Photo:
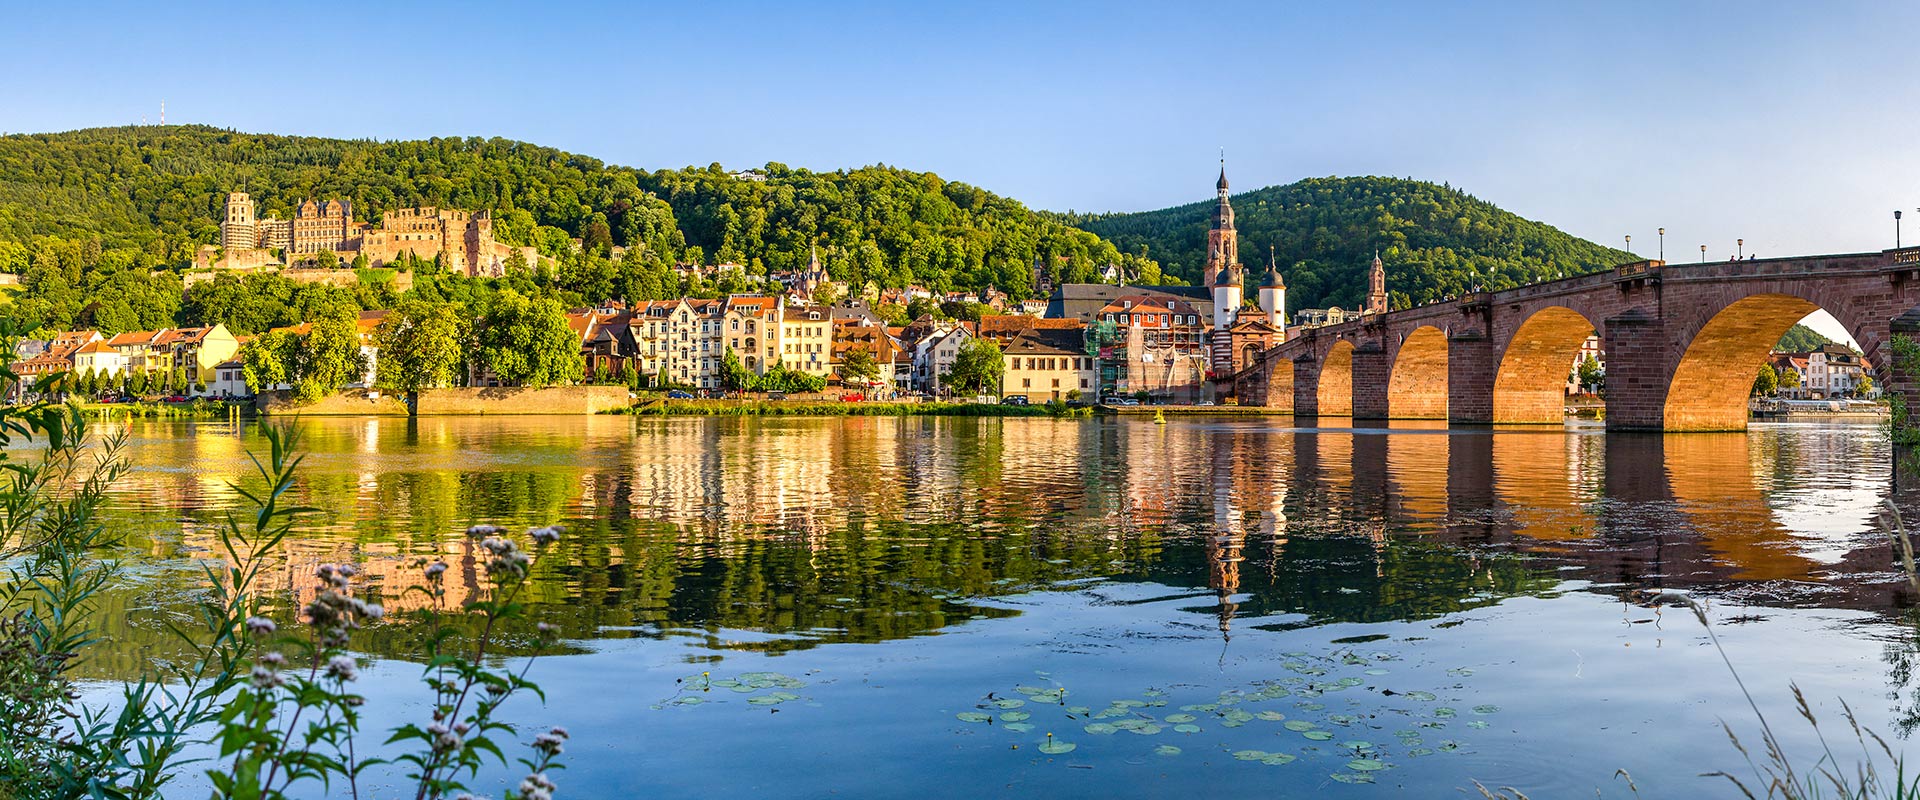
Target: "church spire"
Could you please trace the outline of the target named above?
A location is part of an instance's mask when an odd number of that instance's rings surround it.
[[[1374,314],[1386,312],[1388,300],[1385,285],[1385,276],[1383,263],[1376,248],[1370,267],[1369,280],[1369,288],[1366,305],[1366,312]]]

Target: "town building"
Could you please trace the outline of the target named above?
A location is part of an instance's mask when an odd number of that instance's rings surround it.
[[[1024,396],[1029,402],[1066,401],[1092,396],[1098,375],[1095,358],[1086,351],[1081,329],[1037,328],[1020,332],[1004,350],[1005,368],[1002,379],[1001,396]]]
[[[780,359],[785,369],[802,372],[824,378],[832,373],[833,316],[831,308],[826,305],[788,306],[780,323]]]
[[[874,381],[877,386],[867,387],[871,395],[876,388],[883,394],[890,394],[896,383],[895,368],[899,346],[882,322],[859,317],[832,319],[831,363],[841,383],[850,388],[858,388],[858,381],[845,374],[848,354],[856,350],[864,350],[873,357],[877,372]]]
[[[973,340],[974,334],[966,322],[944,321],[936,324],[916,341],[914,347],[912,384],[915,390],[936,395],[944,395],[943,377],[949,374],[957,360],[960,350]]]

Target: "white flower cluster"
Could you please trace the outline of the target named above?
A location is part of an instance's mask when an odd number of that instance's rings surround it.
[[[322,582],[317,597],[304,608],[309,621],[319,632],[322,645],[330,648],[345,647],[352,631],[360,628],[360,620],[378,620],[384,615],[384,609],[378,605],[365,603],[347,594],[351,577],[357,573],[351,565],[321,565],[315,572]]]
[[[557,787],[544,773],[536,772],[527,776],[519,785],[519,796],[525,800],[550,800]]]

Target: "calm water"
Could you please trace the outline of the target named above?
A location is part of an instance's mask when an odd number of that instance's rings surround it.
[[[362,679],[383,728],[420,715],[414,600],[419,558],[446,557],[464,583],[473,575],[461,529],[476,522],[569,525],[569,536],[537,566],[534,618],[562,626],[568,651],[532,666],[551,701],[512,705],[515,720],[573,730],[561,791],[574,797],[1158,796],[1208,791],[1286,796],[1451,795],[1474,779],[1547,796],[1628,796],[1614,770],[1630,771],[1647,797],[1733,795],[1698,773],[1740,766],[1716,720],[1757,738],[1751,714],[1691,613],[1642,605],[1646,591],[1677,590],[1708,597],[1719,636],[1791,748],[1813,746],[1789,708],[1796,682],[1837,728],[1841,699],[1901,748],[1917,722],[1912,633],[1901,623],[1910,601],[1876,517],[1889,480],[1887,443],[1873,426],[1766,426],[1741,435],[1608,436],[1594,429],[1453,432],[1430,428],[1297,430],[1284,420],[1152,423],[1031,419],[310,419],[301,500],[324,510],[291,546],[282,587],[290,598],[318,562],[358,562],[395,615],[361,641],[375,662]],[[170,651],[160,623],[186,613],[199,569],[259,434],[251,425],[135,421],[130,429],[133,472],[115,513],[140,533],[138,582],[112,598],[125,625],[96,674],[109,680]],[[1072,752],[1040,752],[1049,731]],[[798,700],[751,702],[786,689]]]

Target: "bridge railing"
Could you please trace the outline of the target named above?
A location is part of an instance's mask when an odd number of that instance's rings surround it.
[[[1886,251],[1894,264],[1911,264],[1920,263],[1920,247],[1910,247],[1890,250]]]

